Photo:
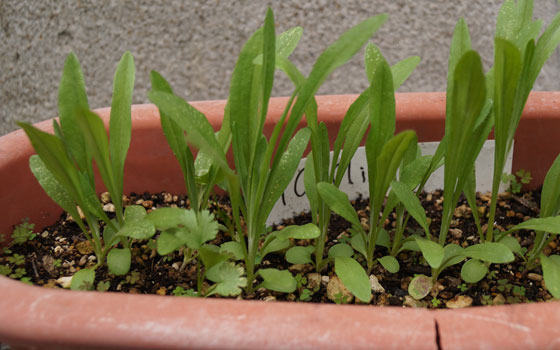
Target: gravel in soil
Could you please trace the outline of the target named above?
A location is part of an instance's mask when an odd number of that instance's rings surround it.
[[[375,266],[370,281],[375,288],[370,304],[384,306],[392,305],[397,306],[439,308],[456,308],[468,306],[506,304],[552,300],[551,295],[546,291],[540,270],[524,271],[523,261],[518,257],[511,264],[491,265],[489,274],[477,284],[468,284],[460,279],[460,264],[444,270],[428,296],[421,300],[414,300],[407,294],[408,284],[416,274],[430,275],[430,268],[418,253],[406,251],[397,255],[402,269],[396,274],[389,273],[379,264]],[[49,288],[62,288],[77,270],[95,265],[96,259],[91,246],[71,217],[64,213],[54,225],[45,228],[24,243],[12,245],[0,258],[0,273],[25,282]],[[149,241],[135,242],[132,246],[132,265],[129,273],[124,276],[113,276],[104,265],[96,270],[96,290],[101,291],[185,296],[188,289],[196,289],[196,266],[194,262],[187,265],[183,271],[179,271],[183,260],[181,251],[165,256],[159,256],[155,251],[155,238]],[[309,265],[290,265],[280,254],[271,254],[261,263],[261,267],[272,267],[291,270],[298,283],[297,291],[289,294],[273,292],[262,288],[250,295],[243,294],[237,298],[271,301],[280,300],[336,303],[363,303],[351,296],[339,282],[331,265],[319,274]],[[499,198],[496,220],[499,230],[505,230],[511,226],[538,215],[540,192],[536,191],[516,195],[504,193]],[[465,200],[461,198],[451,225],[448,241],[465,247],[480,242],[471,212]],[[188,207],[190,201],[184,196],[163,192],[156,194],[132,194],[125,198],[124,205],[136,204],[142,205],[149,211],[162,207]],[[430,230],[436,237],[439,231],[442,207],[442,191],[421,194],[421,200],[430,222]],[[326,250],[337,243],[350,241],[350,225],[342,218],[333,214],[330,225]],[[227,225],[227,215],[231,211],[226,198],[214,198],[211,202],[210,209],[222,224]],[[531,249],[534,237],[534,232],[519,231],[515,237],[524,249]],[[369,208],[367,200],[357,199],[352,202],[363,222],[367,223]],[[484,218],[490,204],[490,195],[478,194],[477,201],[480,215]],[[280,229],[285,225],[307,223],[311,221],[308,214],[303,213],[272,229]],[[545,255],[560,252],[560,242],[555,238],[544,250]],[[101,198],[106,212],[111,216],[114,208],[105,194]],[[220,234],[211,244],[219,244],[231,240],[229,234]],[[420,233],[420,227],[411,219],[408,225],[409,233]],[[389,231],[395,225],[394,216],[385,223]],[[387,254],[386,248],[380,247],[375,252],[380,257]],[[313,243],[307,240],[298,240],[293,244],[308,245]],[[363,258],[355,254],[355,258],[364,263]]]

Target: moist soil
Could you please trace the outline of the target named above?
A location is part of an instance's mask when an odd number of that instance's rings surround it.
[[[375,291],[370,304],[384,306],[390,305],[397,306],[440,308],[547,301],[553,299],[544,286],[541,270],[524,271],[523,261],[518,257],[510,264],[491,265],[487,277],[475,284],[466,283],[460,279],[461,264],[450,267],[443,271],[430,294],[420,301],[413,300],[408,294],[408,284],[416,274],[430,275],[430,268],[419,253],[407,251],[397,255],[401,267],[399,273],[391,274],[378,263],[372,271],[385,291]],[[62,288],[61,277],[72,276],[77,270],[95,265],[95,256],[89,242],[69,215],[63,213],[55,224],[36,232],[36,237],[21,244],[14,244],[0,258],[0,266],[9,267],[11,277],[46,288]],[[134,242],[132,246],[132,265],[129,273],[124,276],[113,276],[104,265],[96,270],[96,289],[100,291],[184,296],[189,289],[196,290],[196,266],[194,262],[179,272],[183,259],[181,251],[165,256],[158,256],[155,247],[156,234],[151,241]],[[260,266],[291,270],[298,281],[298,289],[291,294],[273,292],[262,288],[250,295],[244,293],[237,298],[272,301],[277,300],[324,303],[342,302],[361,303],[340,298],[329,299],[327,295],[328,282],[336,277],[331,263],[318,277],[312,265],[290,265],[281,254],[269,254]],[[538,216],[540,197],[540,191],[516,194],[506,193],[500,195],[497,208],[496,223],[501,231],[530,218]],[[448,237],[448,243],[455,243],[465,247],[478,243],[479,238],[470,208],[462,197],[458,204]],[[137,204],[142,205],[149,211],[168,206],[188,207],[189,202],[187,197],[163,192],[156,194],[130,194],[124,201],[124,205]],[[429,219],[432,235],[436,236],[439,231],[442,208],[442,190],[423,194],[420,199]],[[333,244],[350,241],[350,223],[333,213],[330,224],[327,251]],[[227,198],[214,198],[211,202],[210,209],[222,225],[228,226],[230,209]],[[523,249],[531,249],[535,232],[519,231],[514,235]],[[483,223],[490,204],[490,194],[477,194],[477,202]],[[364,223],[369,216],[368,200],[359,199],[352,203]],[[303,213],[271,229],[276,230],[291,224],[304,224],[311,221],[309,214]],[[560,243],[556,238],[543,250],[546,255],[560,252]],[[218,245],[232,239],[228,233],[220,233],[215,240],[209,243]],[[105,210],[111,216],[114,209],[106,195],[101,195]],[[413,219],[408,224],[409,234],[422,232]],[[376,251],[378,258],[387,254],[387,249],[379,246]],[[385,225],[388,231],[396,224],[391,216]],[[301,245],[312,244],[307,240],[297,240],[292,244]],[[366,265],[361,256],[355,254],[356,259]]]

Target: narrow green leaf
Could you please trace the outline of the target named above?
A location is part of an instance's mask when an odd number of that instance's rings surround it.
[[[371,286],[366,272],[360,264],[355,260],[349,257],[335,257],[335,270],[336,274],[353,295],[365,302],[369,302],[372,296],[371,291]]]
[[[310,212],[312,217],[312,221],[315,222],[317,215],[319,204],[319,195],[318,195],[316,178],[314,169],[314,165],[312,151],[307,156],[305,164],[304,173],[304,185],[306,197],[309,202],[310,206]]]
[[[463,265],[461,271],[461,276],[464,281],[468,283],[476,283],[483,279],[486,275],[488,273],[488,269],[485,264],[483,264],[480,260],[474,259],[469,259]]]
[[[398,62],[391,67],[391,70],[393,77],[394,90],[396,91],[407,79],[417,66],[420,63],[421,59],[419,56],[412,56]]]
[[[276,235],[277,239],[282,240],[286,240],[290,238],[297,239],[312,239],[316,238],[320,235],[320,231],[318,227],[311,223],[303,225],[291,225],[286,227],[280,231]]]
[[[387,20],[387,15],[384,14],[369,18],[350,29],[341,35],[338,40],[327,48],[320,56],[315,63],[309,76],[301,88],[296,102],[291,111],[290,118],[285,130],[284,135],[278,145],[278,150],[283,150],[287,145],[289,139],[295,130],[301,119],[306,108],[321,85],[332,71],[342,65],[357,53],[360,49],[382,25]],[[308,120],[308,125],[316,125],[317,121]]]
[[[129,248],[114,248],[109,251],[107,258],[107,262],[110,272],[118,276],[124,275],[128,273],[130,269],[131,263],[131,252]]]
[[[110,155],[112,167],[115,178],[116,191],[122,194],[124,166],[131,138],[131,107],[135,76],[135,70],[134,61],[131,53],[127,51],[122,57],[115,72],[113,87],[113,94],[110,117]],[[121,207],[121,197],[115,198],[118,203],[117,207]]]
[[[288,262],[292,264],[311,264],[312,262],[311,255],[314,251],[314,246],[294,246],[287,251],[285,257]]]
[[[363,235],[357,234],[355,234],[351,239],[351,244],[353,249],[359,252],[365,257],[367,257],[367,252],[366,245],[364,241]]]
[[[307,146],[311,131],[307,128],[303,128],[296,133],[285,152],[281,155],[278,165],[271,170],[270,176],[264,192],[267,194],[265,199],[261,205],[260,214],[264,217],[268,217],[272,208],[278,200],[292,179],[302,157],[304,151]]]
[[[303,33],[303,28],[299,27],[294,27],[278,35],[276,41],[277,41],[276,54],[278,56],[288,58],[294,50],[296,48]]]
[[[359,226],[361,225],[360,221],[346,194],[340,190],[330,183],[322,182],[317,185],[317,189],[320,195],[323,200],[329,207],[333,211],[354,225]]]
[[[560,156],[559,154],[546,174],[543,184],[541,199],[541,209],[540,216],[543,217],[556,216],[560,211]]]
[[[399,271],[400,267],[399,262],[392,256],[388,255],[377,259],[386,270],[391,273],[396,273]]]
[[[291,293],[295,291],[297,287],[297,282],[290,272],[286,270],[281,270],[270,268],[266,269],[262,269],[258,270],[258,274],[263,278],[263,282],[260,286],[270,290],[280,292],[287,293]]]
[[[510,232],[517,231],[522,229],[527,230],[543,231],[549,233],[560,234],[560,216],[554,216],[556,217],[534,218],[530,219],[515,226],[507,231]]]
[[[83,74],[78,59],[74,53],[70,53],[67,57],[64,65],[62,77],[59,85],[58,100],[58,104],[60,124],[64,139],[70,153],[75,160],[82,171],[86,171],[93,179],[93,169],[90,162],[91,158],[88,154],[86,150],[85,142],[82,136],[76,113],[81,110],[89,110],[89,106],[85,86]]]

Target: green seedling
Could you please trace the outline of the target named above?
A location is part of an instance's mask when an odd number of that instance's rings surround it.
[[[30,240],[32,240],[37,236],[33,231],[35,225],[29,222],[29,218],[24,218],[21,223],[14,228],[12,235],[12,244],[22,244]]]
[[[161,113],[169,117],[186,133],[187,141],[209,156],[221,170],[231,200],[236,231],[233,235],[244,257],[247,276],[247,292],[252,293],[256,276],[263,278],[262,287],[289,293],[295,290],[296,282],[289,272],[270,269],[258,270],[258,265],[266,253],[286,249],[286,240],[276,239],[274,233],[267,234],[265,223],[272,209],[293,176],[313,130],[313,126],[295,131],[304,114],[314,109],[314,95],[322,83],[333,70],[347,61],[371,36],[384,20],[384,16],[373,17],[364,21],[344,34],[320,56],[306,80],[287,58],[299,41],[299,30],[294,31],[295,35],[276,37],[274,30],[274,19],[272,11],[268,9],[264,26],[255,33],[243,47],[233,73],[226,113],[229,122],[235,167],[235,171],[226,163],[224,144],[219,142],[205,117],[185,102],[168,93],[157,91],[150,92],[149,97],[158,107]],[[297,89],[289,100],[284,112],[269,138],[262,134],[276,68],[283,70],[296,85]],[[246,226],[241,225],[241,213]]]
[[[512,147],[515,134],[526,102],[533,85],[547,59],[551,56],[560,42],[560,14],[556,15],[550,25],[541,34],[542,20],[533,21],[533,0],[508,0],[503,3],[499,13],[496,26],[494,56],[494,67],[488,75],[490,88],[489,93],[494,102],[493,112],[495,145],[494,168],[491,204],[489,212],[488,227],[486,234],[486,241],[490,242],[494,240],[494,224],[498,191],[505,164],[506,158]]]
[[[196,259],[197,277],[197,294],[208,296],[214,294],[225,296],[231,296],[240,295],[241,287],[245,287],[246,281],[243,268],[228,261],[229,255],[225,252],[219,253],[219,247],[207,243],[216,238],[219,226],[213,215],[206,210],[199,211],[176,208],[161,208],[148,214],[148,218],[153,224],[155,228],[161,232],[157,239],[157,250],[160,255],[168,255],[182,248],[183,254],[183,262],[179,270],[183,271],[189,262]],[[203,291],[203,282],[205,277],[215,283],[210,289]]]
[[[529,184],[532,179],[530,172],[522,169],[513,174],[509,174],[505,173],[502,176],[502,183],[508,185],[508,189],[507,191],[511,193],[516,194],[520,192],[524,184]]]
[[[99,282],[98,282],[96,290],[100,292],[104,292],[109,290],[110,286],[110,282],[108,281],[101,281]]]
[[[37,154],[30,158],[30,168],[45,192],[59,205],[70,214],[94,248],[98,263],[90,269],[84,269],[77,272],[77,282],[72,284],[82,289],[92,289],[95,268],[106,262],[112,274],[123,275],[129,271],[131,254],[130,247],[133,239],[145,239],[150,237],[156,232],[149,222],[142,220],[146,213],[142,206],[130,206],[125,210],[122,205],[124,165],[130,142],[131,132],[131,105],[135,71],[132,55],[128,52],[123,55],[115,74],[112,105],[109,125],[110,143],[102,119],[89,109],[83,76],[77,57],[72,53],[67,57],[59,89],[59,121],[53,121],[54,134],[49,134],[23,122],[18,123],[27,134]],[[102,205],[96,195],[93,161],[95,161],[104,184],[109,192],[115,207],[116,218],[111,220],[102,209]],[[101,222],[105,223],[105,229],[101,232]]]
[[[181,286],[176,286],[178,287],[174,288],[172,292],[174,296],[178,296],[195,297],[199,296],[195,290],[191,288],[186,290]]]

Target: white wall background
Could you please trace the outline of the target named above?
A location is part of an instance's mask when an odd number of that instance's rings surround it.
[[[208,1],[120,0],[0,0],[0,135],[14,130],[16,120],[37,122],[57,115],[57,88],[65,56],[72,50],[78,55],[83,67],[91,108],[110,106],[114,68],[123,52],[130,49],[135,58],[137,72],[134,103],[148,103],[146,93],[149,89],[149,72],[153,69],[163,74],[171,83],[176,93],[189,100],[222,99],[227,97],[230,75],[241,46],[251,33],[261,25],[267,5],[274,10],[278,33],[296,25],[304,27],[304,35],[292,58],[300,69],[307,74],[318,55],[344,31],[365,18],[380,13],[388,13],[390,18],[372,39],[381,49],[391,63],[412,55],[422,56],[422,63],[399,91],[444,91],[448,49],[455,22],[463,15],[470,27],[473,45],[482,55],[487,69],[492,57],[495,20],[501,0],[377,0],[235,1],[213,0]],[[360,93],[366,86],[362,53],[332,75],[319,94]],[[545,66],[535,86],[537,90],[560,90],[558,53]],[[535,0],[535,16],[549,23],[558,7],[554,0]],[[287,80],[279,76],[274,92],[276,96],[291,94],[291,87]]]

